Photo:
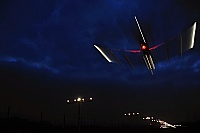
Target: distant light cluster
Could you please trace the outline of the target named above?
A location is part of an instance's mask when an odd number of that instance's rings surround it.
[[[170,128],[168,127],[176,128],[178,126],[180,127],[181,125],[173,125],[166,122],[162,120],[158,119],[154,119],[154,117],[150,116],[143,118],[143,120],[151,120],[149,121],[160,123],[160,128]]]
[[[91,97],[87,98],[83,98],[79,97],[77,98],[76,98],[69,100],[71,99],[66,99],[66,103],[70,104],[73,103],[81,103],[86,102],[90,102],[94,99]]]
[[[130,116],[139,115],[138,111],[137,113],[133,112],[127,112],[129,113],[124,113],[124,116]]]

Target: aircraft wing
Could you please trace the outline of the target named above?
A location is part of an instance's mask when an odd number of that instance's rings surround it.
[[[180,53],[182,56],[182,53],[194,47],[194,43],[196,28],[197,22],[193,22],[195,23],[188,29],[180,34]]]
[[[106,48],[101,46],[97,44],[94,44],[94,46],[106,60],[110,63],[116,63],[121,65],[126,64],[128,64],[132,69],[136,66],[144,64],[143,63],[142,56],[139,54],[141,54],[141,50],[126,50],[112,49]]]
[[[178,56],[182,57],[183,53],[193,48],[194,46],[195,35],[197,22],[194,22],[192,26],[182,32],[178,35],[174,37],[173,37],[166,41],[156,46],[160,46],[155,48],[154,47],[150,48],[152,55],[153,55],[156,62],[163,61],[169,60],[167,61],[170,62],[170,58],[173,57]]]

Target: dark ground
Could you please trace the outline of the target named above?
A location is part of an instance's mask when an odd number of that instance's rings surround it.
[[[134,127],[129,125],[119,126],[105,126],[107,127],[99,126],[95,125],[83,126],[78,130],[77,126],[73,126],[65,125],[65,127],[62,126],[64,125],[59,125],[55,126],[48,122],[44,121],[31,121],[27,119],[23,119],[15,117],[11,118],[0,118],[0,133],[74,133],[78,132],[87,133],[129,133],[133,132],[142,133],[172,133],[199,133],[200,129],[199,124],[200,126],[200,121],[198,121],[190,123],[182,123],[187,127],[178,128],[174,129],[170,128],[166,129],[161,129],[158,127],[151,127],[146,125]]]

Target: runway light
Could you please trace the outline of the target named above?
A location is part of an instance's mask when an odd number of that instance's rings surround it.
[[[136,114],[139,115],[139,113]]]
[[[125,116],[127,115],[125,114],[124,114]]]
[[[132,114],[135,115],[135,113]]]
[[[152,119],[150,117],[146,117],[146,119]]]
[[[89,100],[93,100],[92,96]]]
[[[75,102],[78,100],[74,99],[74,103]]]
[[[67,100],[67,104],[68,103],[71,101]]]
[[[84,98],[82,100],[84,103]]]
[[[130,113],[127,114],[130,115]]]

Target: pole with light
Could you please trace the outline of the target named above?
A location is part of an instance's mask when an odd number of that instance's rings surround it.
[[[69,100],[71,99],[66,99],[66,103],[69,104],[76,104],[77,102],[78,106],[78,129],[80,132],[81,124],[81,114],[80,110],[81,112],[81,108],[80,104],[83,103],[88,102],[92,102],[93,98],[92,97],[88,98],[83,98],[79,97],[74,99]]]

